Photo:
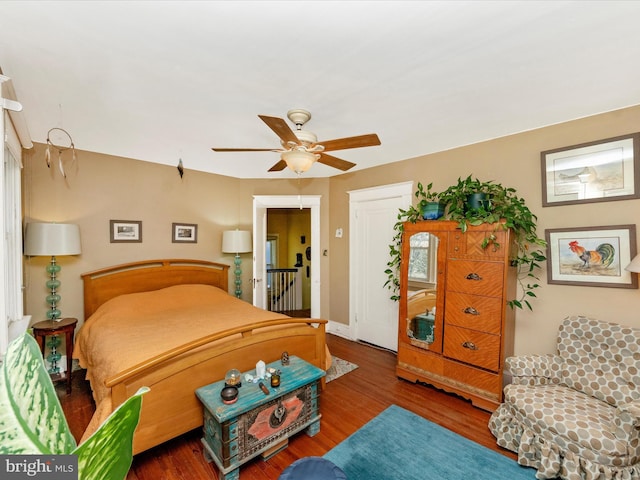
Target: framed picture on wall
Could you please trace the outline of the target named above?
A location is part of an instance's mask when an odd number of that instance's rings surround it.
[[[640,132],[628,135],[541,152],[542,188],[542,206],[553,206],[640,198]]]
[[[173,223],[172,226],[172,243],[197,243],[197,224]]]
[[[142,221],[122,220],[110,220],[110,243],[142,243]]]
[[[638,275],[624,270],[636,254],[636,238],[635,225],[620,225],[614,226],[549,229],[545,230],[547,244],[548,278],[548,283],[554,284],[627,288],[638,288]]]

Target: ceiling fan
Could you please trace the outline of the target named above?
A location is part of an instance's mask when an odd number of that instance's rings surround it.
[[[376,133],[318,142],[315,134],[307,130],[302,129],[303,125],[311,118],[311,113],[302,109],[292,109],[287,112],[287,117],[296,127],[295,131],[291,129],[284,119],[263,115],[257,115],[267,126],[273,130],[280,139],[281,148],[277,149],[269,148],[264,149],[246,148],[221,148],[213,147],[212,150],[218,152],[270,151],[281,153],[281,159],[267,171],[280,171],[287,167],[299,174],[308,170],[316,161],[323,164],[345,171],[355,166],[355,164],[328,154],[324,152],[331,151],[381,145],[380,141]]]

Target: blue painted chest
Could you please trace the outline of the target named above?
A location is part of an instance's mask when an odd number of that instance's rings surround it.
[[[267,369],[280,370],[280,387],[272,387],[268,378],[262,381],[268,392],[266,395],[258,384],[245,381],[244,374],[237,401],[231,405],[223,403],[220,393],[225,385],[224,379],[198,389],[195,393],[204,406],[204,435],[202,440],[206,453],[216,464],[225,480],[234,480],[239,478],[239,467],[259,454],[266,455],[275,453],[286,447],[290,436],[303,430],[311,437],[320,431],[319,395],[324,371],[295,356],[291,356],[288,365],[283,365],[278,361],[266,365]],[[247,373],[256,376],[255,370]]]

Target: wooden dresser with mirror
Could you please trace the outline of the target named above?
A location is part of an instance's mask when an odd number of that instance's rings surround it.
[[[517,269],[510,265],[509,259],[512,246],[511,232],[496,224],[485,224],[470,227],[463,233],[456,222],[435,220],[404,223],[401,256],[398,351],[397,376],[410,381],[426,383],[469,399],[475,406],[492,411],[502,402],[504,359],[513,354],[515,313],[505,302],[516,297]],[[489,239],[488,245],[483,248],[484,239]]]

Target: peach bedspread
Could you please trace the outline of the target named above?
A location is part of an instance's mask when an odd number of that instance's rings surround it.
[[[107,301],[88,318],[77,333],[73,356],[79,360],[80,366],[87,369],[87,378],[91,383],[96,411],[84,439],[111,413],[110,389],[105,386],[105,381],[112,376],[166,351],[213,333],[260,321],[288,317],[284,315],[260,309],[236,298],[216,287],[205,285],[178,285],[155,291],[123,295]]]

